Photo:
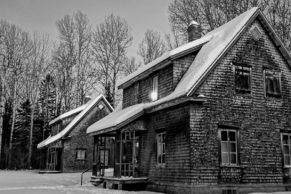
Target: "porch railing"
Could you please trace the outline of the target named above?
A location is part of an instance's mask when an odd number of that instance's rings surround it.
[[[116,163],[117,168],[121,169],[120,170],[120,176],[135,176],[135,165],[131,163]]]

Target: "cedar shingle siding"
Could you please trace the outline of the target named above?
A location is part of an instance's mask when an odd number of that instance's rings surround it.
[[[192,96],[203,94],[207,100],[202,104],[183,104],[145,115],[141,118],[145,123],[147,130],[141,133],[141,142],[139,176],[148,176],[150,181],[148,188],[160,191],[183,191],[176,188],[187,190],[202,184],[229,184],[252,183],[281,183],[289,181],[289,170],[283,168],[280,133],[282,131],[291,131],[291,73],[290,68],[261,24],[259,20],[255,20],[221,59]],[[159,98],[166,96],[172,92],[195,58],[196,53],[191,53],[184,57],[176,60],[171,64],[146,78],[124,89],[123,108],[142,102],[148,102],[152,76],[159,74]],[[221,166],[220,161],[220,144],[219,129],[233,129],[237,131],[238,137],[238,166]],[[251,68],[250,78],[251,92],[236,92],[234,68],[234,64],[245,64]],[[264,69],[277,71],[281,72],[281,97],[265,96],[265,90]],[[164,168],[157,165],[156,132],[162,130],[166,131],[166,164]],[[249,32],[252,25],[257,25],[262,34],[261,39],[255,40]]]

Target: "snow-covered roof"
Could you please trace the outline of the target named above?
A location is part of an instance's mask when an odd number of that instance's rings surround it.
[[[201,45],[202,45],[209,41],[212,38],[210,36],[204,37],[203,37],[199,39],[185,44],[170,51],[165,52],[164,54],[153,61],[147,64],[142,66],[139,68],[134,72],[130,74],[126,77],[118,82],[118,87],[122,89],[122,85],[132,80],[138,76],[142,74],[145,74],[146,77],[147,73],[150,73],[149,69],[150,70],[157,67],[164,61],[168,59],[174,58],[177,55],[188,51],[189,50],[197,49],[201,47]]]
[[[88,104],[89,103],[87,103],[83,105],[79,107],[78,107],[75,109],[69,111],[57,117],[51,121],[50,120],[49,125],[52,125],[58,121],[62,120],[70,116],[78,113],[85,109]]]
[[[90,133],[98,131],[100,129],[106,129],[113,128],[136,115],[140,114],[138,113],[143,113],[144,107],[145,109],[145,104],[137,104],[118,111],[115,111],[98,121],[93,124],[87,128],[87,133]]]
[[[193,41],[178,48],[166,53],[149,64],[140,68],[135,72],[131,74],[119,83],[121,85],[133,79],[137,76],[145,72],[171,56],[179,54],[179,52],[183,52],[199,45],[203,45],[202,46],[194,60],[172,93],[165,97],[156,101],[148,103],[134,105],[126,108],[120,111],[117,111],[98,121],[92,125],[87,129],[87,133],[102,131],[107,128],[116,128],[121,123],[125,123],[126,121],[135,119],[143,114],[145,110],[161,104],[184,96],[186,97],[192,95],[197,87],[211,70],[220,58],[225,54],[229,47],[233,44],[248,25],[257,16],[261,14],[262,18],[267,21],[264,17],[259,8],[255,7],[245,12],[227,23],[208,33],[201,38],[195,41]],[[273,33],[278,43],[278,40],[283,49],[285,48],[273,31]],[[290,60],[290,56],[286,50],[286,54]],[[271,31],[272,27],[267,23]]]
[[[199,83],[200,79],[204,77],[207,73],[217,61],[227,50],[232,43],[240,34],[244,29],[249,20],[260,10],[256,7],[247,11],[225,24],[221,26],[206,34],[204,37],[211,37],[211,40],[204,44],[198,53],[193,62],[181,80],[176,87],[174,92],[179,92],[188,94],[192,89],[194,87]]]
[[[112,107],[103,95],[100,95],[88,103],[83,111],[78,114],[62,131],[57,134],[53,136],[50,136],[46,139],[38,144],[37,147],[39,149],[49,145],[50,144],[55,142],[63,137],[70,132],[73,128],[87,113],[88,112],[101,100],[108,106],[111,111],[113,111],[113,109]]]

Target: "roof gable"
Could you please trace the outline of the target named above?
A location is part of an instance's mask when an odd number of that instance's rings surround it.
[[[39,149],[49,145],[59,140],[66,135],[71,132],[74,128],[96,105],[101,101],[103,101],[110,110],[112,113],[113,109],[113,108],[103,95],[99,95],[99,96],[89,103],[84,110],[77,115],[62,131],[57,134],[53,136],[48,137],[48,138],[37,145],[38,150]]]
[[[255,19],[259,17],[264,24],[264,26],[268,31],[270,36],[289,65],[291,66],[291,58],[287,50],[276,34],[274,30],[269,23],[264,15],[259,8],[253,8],[248,11],[242,14],[229,22],[214,30],[204,36],[212,36],[212,39],[204,45],[198,53],[196,57],[191,65],[177,86],[174,92],[184,93],[188,96],[192,95],[198,86],[201,84],[217,63],[227,52],[236,41],[243,33],[247,28]]]

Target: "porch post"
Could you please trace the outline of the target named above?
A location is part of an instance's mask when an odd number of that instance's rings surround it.
[[[104,136],[104,140],[103,153],[103,174],[105,177],[105,160],[106,162],[105,156],[106,142],[107,138],[108,137]]]
[[[136,147],[135,142],[136,142],[135,139],[135,131],[133,131],[133,138],[132,143],[133,143],[132,147],[133,151],[132,162],[132,170],[131,168],[132,172],[132,176],[135,177],[135,170],[134,172],[135,166],[135,158],[136,154],[135,151],[136,153],[135,145]]]
[[[47,171],[49,167],[49,165],[48,167],[49,163],[49,150],[50,148],[48,146],[47,151],[47,157],[45,163]]]
[[[119,177],[121,177],[122,163],[122,132],[120,132],[120,156],[119,154],[120,159],[119,162],[120,162],[119,169],[120,167],[119,172]]]

